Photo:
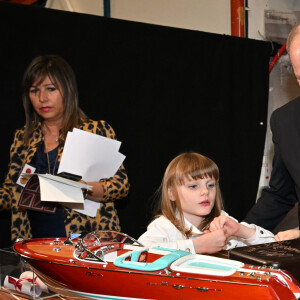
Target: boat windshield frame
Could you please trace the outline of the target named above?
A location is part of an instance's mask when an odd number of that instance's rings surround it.
[[[101,262],[106,263],[104,256],[105,252],[113,251],[117,249],[113,246],[118,244],[127,245],[134,245],[143,247],[143,245],[135,239],[127,234],[115,231],[95,231],[88,233],[77,241],[76,245],[75,256],[81,259],[89,260],[93,260],[93,261],[97,260]]]

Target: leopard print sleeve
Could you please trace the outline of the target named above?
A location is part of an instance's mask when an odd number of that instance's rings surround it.
[[[114,176],[110,178],[101,179],[100,182],[102,183],[104,191],[103,198],[100,202],[110,202],[116,200],[121,199],[127,196],[129,191],[129,184],[128,177],[123,164],[122,164]],[[116,140],[116,135],[112,127],[105,121],[94,121],[90,120],[84,127],[85,130]]]
[[[18,129],[15,133],[14,140],[11,146],[10,151],[10,161],[8,167],[8,172],[0,190],[0,210],[10,210],[12,206],[12,201],[17,201],[17,199],[14,199],[16,195],[21,192],[22,188],[16,184],[19,175],[22,168],[22,163],[23,159],[19,156],[22,152],[21,148],[23,147],[23,143],[21,142],[23,139],[23,131]]]

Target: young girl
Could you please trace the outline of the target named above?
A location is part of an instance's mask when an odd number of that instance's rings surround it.
[[[138,240],[145,246],[158,246],[178,249],[192,252],[193,253],[214,253],[224,249],[230,249],[236,247],[270,242],[274,242],[274,235],[270,232],[258,226],[245,223],[239,223],[222,210],[222,200],[219,185],[219,171],[217,165],[210,159],[197,153],[184,153],[173,159],[168,166],[165,172],[161,187],[161,197],[159,205],[160,212],[148,227],[146,232]]]

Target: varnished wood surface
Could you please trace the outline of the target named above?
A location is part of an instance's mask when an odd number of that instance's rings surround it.
[[[45,245],[35,244],[27,244],[27,249],[40,254],[55,256],[62,257],[70,258],[73,257],[74,247],[72,246],[66,247],[62,247],[59,245],[50,245],[46,247]],[[54,249],[56,248],[61,248],[61,250],[59,251],[55,251]]]
[[[34,299],[33,297],[25,295],[22,295],[11,290],[1,287],[0,294],[0,299],[3,300],[28,300],[28,299],[32,300]],[[35,298],[37,300],[43,300],[44,298],[48,300],[78,300],[83,298],[78,297],[72,298],[74,297],[64,297],[53,295],[52,297],[48,297],[51,295],[47,294],[46,293],[44,297]]]

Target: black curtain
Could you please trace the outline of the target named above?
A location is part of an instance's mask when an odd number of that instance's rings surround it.
[[[2,142],[0,166],[2,181],[6,173],[9,156],[9,150],[14,130],[24,125],[24,115],[21,100],[20,83],[25,67],[35,56],[43,54],[56,54],[65,58],[74,69],[78,80],[81,107],[90,118],[107,120],[116,131],[118,139],[122,141],[121,152],[126,155],[125,165],[131,185],[129,196],[117,204],[123,231],[137,238],[145,229],[152,216],[153,195],[160,184],[165,168],[173,157],[184,151],[197,151],[212,158],[219,165],[221,176],[221,187],[227,212],[241,221],[255,201],[258,185],[264,146],[266,127],[268,92],[268,67],[271,45],[266,42],[229,36],[107,18],[2,2],[0,6],[0,85]],[[6,245],[9,234],[9,213],[1,213],[1,225],[7,234],[0,237],[0,246]]]

